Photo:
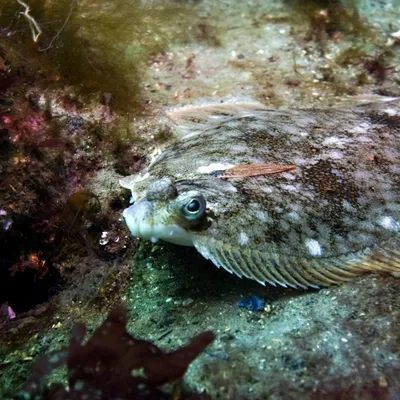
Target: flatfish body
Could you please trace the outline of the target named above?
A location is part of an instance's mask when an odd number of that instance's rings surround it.
[[[132,234],[137,237],[154,241],[160,239],[178,244],[193,246],[207,259],[233,273],[266,283],[295,287],[318,287],[339,283],[367,272],[400,273],[400,101],[394,100],[350,108],[273,110],[256,103],[209,104],[171,110],[167,113],[178,137],[157,156],[143,173],[122,179],[122,186],[131,189],[135,203],[124,211],[124,217]]]

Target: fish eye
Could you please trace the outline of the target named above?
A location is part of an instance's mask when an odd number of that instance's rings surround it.
[[[192,199],[186,206],[186,210],[191,213],[196,213],[200,208],[200,202],[196,199]]]
[[[197,195],[192,197],[187,201],[186,201],[181,209],[184,216],[187,220],[194,221],[202,217],[206,209],[206,202],[202,195]]]

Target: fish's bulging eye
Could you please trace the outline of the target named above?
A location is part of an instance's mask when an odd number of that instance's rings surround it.
[[[200,204],[198,200],[194,199],[187,204],[186,208],[188,212],[193,213],[198,212],[200,208]]]
[[[200,195],[196,195],[196,196],[189,199],[184,205],[181,210],[185,218],[190,221],[194,221],[200,218],[204,215],[206,208],[206,202],[204,198]]]

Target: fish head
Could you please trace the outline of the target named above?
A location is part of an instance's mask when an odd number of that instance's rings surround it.
[[[163,178],[149,183],[145,192],[145,197],[141,199],[133,205],[123,211],[123,216],[132,235],[139,238],[155,242],[159,239],[175,244],[187,246],[193,246],[193,241],[194,233],[207,229],[209,223],[206,200],[200,191],[194,190],[187,190],[179,193],[174,182],[169,178]]]

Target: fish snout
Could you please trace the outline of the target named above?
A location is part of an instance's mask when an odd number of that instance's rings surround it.
[[[153,209],[152,204],[148,201],[144,200],[125,209],[122,214],[129,229],[132,235],[139,238],[146,239],[150,239],[152,236],[152,219]]]
[[[185,229],[172,222],[172,223],[165,220],[165,215],[154,207],[152,203],[146,200],[143,200],[125,209],[122,214],[129,229],[132,235],[138,238],[152,241],[154,243],[159,239],[161,239],[171,243],[187,246],[193,246],[193,235]]]

